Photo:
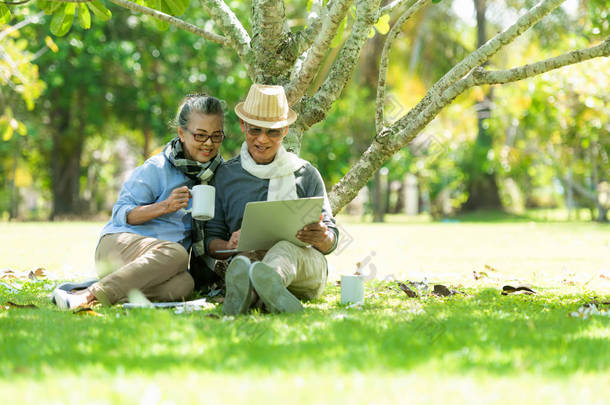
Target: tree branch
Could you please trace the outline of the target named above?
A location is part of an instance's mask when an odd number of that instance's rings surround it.
[[[285,12],[285,8],[283,0],[252,0],[252,28],[253,32],[251,44],[256,69],[255,78],[256,82],[269,84],[275,83],[277,78],[281,76],[281,72],[289,70],[290,66],[284,69],[280,54],[281,52],[280,47],[289,31],[286,21]]]
[[[603,42],[596,46],[584,49],[572,51],[552,58],[519,67],[506,70],[492,71],[488,71],[478,68],[473,72],[475,85],[492,84],[500,84],[518,81],[569,65],[598,57],[610,55],[610,37]]]
[[[410,1],[411,0],[394,0],[385,5],[385,6],[381,7],[380,11],[380,15],[388,14],[390,13],[403,4]],[[408,6],[411,7],[411,5]]]
[[[519,80],[536,75],[564,66],[580,62],[597,57],[608,56],[610,49],[609,43],[610,39],[606,39],[602,44],[582,50],[573,51],[557,57],[506,71],[492,72],[486,72],[479,69],[474,69],[467,75],[450,86],[440,95],[427,104],[416,116],[412,114],[417,107],[413,109],[390,128],[378,133],[374,141],[351,169],[333,188],[329,196],[332,208],[334,213],[338,212],[342,207],[354,198],[357,193],[383,164],[397,151],[409,143],[441,110],[458,96],[471,87],[482,84],[491,84],[500,79],[497,83],[505,83]],[[505,72],[511,72],[510,81]],[[414,117],[410,120],[404,120],[408,116]]]
[[[428,91],[423,99],[406,115],[400,121],[401,124],[414,120],[434,99],[439,97],[444,90],[461,78],[471,70],[485,62],[507,44],[512,42],[516,38],[565,1],[566,0],[543,0],[523,15],[512,25],[502,32],[500,32],[482,46],[473,52],[456,65],[432,86]]]
[[[309,127],[323,119],[332,105],[341,93],[349,80],[358,61],[362,49],[367,40],[371,28],[378,19],[379,6],[380,0],[356,0],[357,10],[357,16],[350,33],[337,58],[334,62],[328,75],[321,87],[312,98],[303,101],[299,107],[300,116],[299,120],[301,125]]]
[[[10,34],[32,23],[37,23],[41,22],[40,20],[45,13],[41,11],[39,13],[29,16],[20,22],[14,25],[9,27],[1,32],[0,33],[0,41]]]
[[[385,96],[386,84],[390,50],[395,40],[401,32],[404,25],[409,19],[413,15],[422,8],[428,4],[430,0],[408,0],[408,8],[398,19],[391,29],[385,41],[380,60],[379,75],[376,100],[376,115],[375,119],[376,127],[376,132],[379,133],[385,125],[384,116]]]
[[[322,24],[323,16],[328,13],[327,8],[323,7],[321,0],[313,0],[311,10],[307,18],[307,27],[295,33],[293,37],[294,49],[296,54],[299,55],[300,65],[304,60],[306,56],[302,54],[311,47]],[[300,68],[293,69],[293,77]]]
[[[250,46],[251,38],[239,20],[233,12],[225,3],[223,0],[200,0],[200,2],[210,15],[216,25],[220,27],[224,35],[228,38],[229,44],[237,53],[241,61],[247,69],[250,78],[254,81],[254,68],[251,59],[252,52]]]
[[[230,44],[228,40],[222,36],[203,30],[192,24],[186,22],[178,18],[154,9],[137,4],[128,0],[108,0],[111,2],[119,6],[148,15],[175,26],[185,31],[190,32],[203,38],[224,46],[229,46]]]
[[[321,28],[318,33],[312,47],[308,51],[307,56],[301,68],[286,87],[286,93],[289,105],[292,105],[302,98],[314,78],[336,32],[347,11],[353,0],[334,0],[330,11],[324,16]]]

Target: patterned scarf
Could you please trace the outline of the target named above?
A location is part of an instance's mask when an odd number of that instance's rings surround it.
[[[179,138],[175,138],[168,143],[164,149],[164,153],[166,157],[175,167],[181,171],[188,177],[193,180],[198,184],[207,184],[214,174],[219,165],[225,160],[218,153],[216,157],[209,161],[204,163],[188,159],[185,157],[182,145]],[[205,251],[204,242],[204,222],[199,220],[191,219],[191,226],[192,253],[198,258],[204,256]]]

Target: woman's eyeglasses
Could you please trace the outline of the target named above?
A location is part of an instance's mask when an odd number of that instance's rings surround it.
[[[202,143],[204,143],[208,141],[208,139],[211,139],[213,143],[220,143],[224,140],[225,135],[223,131],[217,131],[211,134],[203,133],[197,133],[193,132],[187,128],[184,128],[186,131],[192,134],[195,141]]]

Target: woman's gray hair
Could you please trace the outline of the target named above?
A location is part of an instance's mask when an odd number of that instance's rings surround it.
[[[219,115],[223,120],[223,126],[224,124],[224,118],[226,103],[222,100],[216,98],[203,93],[197,93],[195,94],[190,94],[185,97],[179,108],[175,118],[171,124],[174,127],[181,127],[186,129],[187,124],[193,112],[209,115]]]

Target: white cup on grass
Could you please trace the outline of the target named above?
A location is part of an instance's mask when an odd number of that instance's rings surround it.
[[[197,185],[190,189],[192,197],[192,208],[186,211],[191,213],[192,217],[197,220],[204,221],[210,220],[214,217],[215,199],[215,187],[208,185]]]
[[[341,275],[341,304],[364,304],[364,277],[359,275]]]

